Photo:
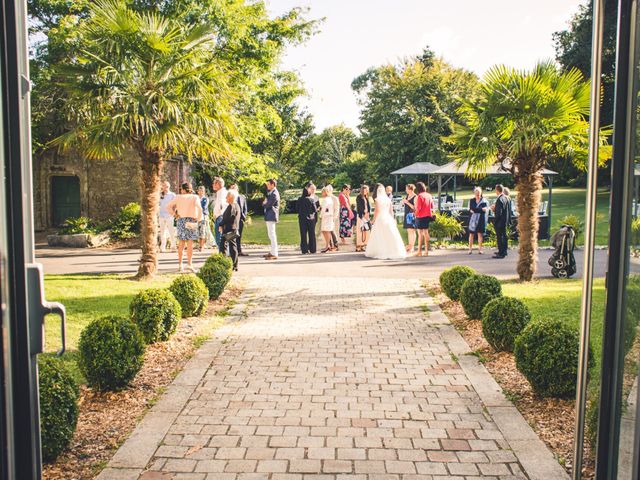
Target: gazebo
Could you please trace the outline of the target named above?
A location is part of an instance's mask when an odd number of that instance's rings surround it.
[[[468,162],[458,163],[453,161],[438,168],[429,174],[437,176],[438,190],[439,210],[442,203],[440,200],[443,186],[453,179],[454,199],[456,192],[456,178],[459,176],[470,176],[468,173],[469,167]],[[553,181],[553,177],[558,174],[557,172],[544,168],[540,172],[546,181],[548,188],[548,197],[547,212],[549,227],[551,227],[551,221]],[[510,161],[508,160],[501,163],[497,162],[490,166],[483,174],[487,176],[511,176],[510,167]]]
[[[394,191],[398,192],[398,177],[402,175],[427,175],[427,182],[429,182],[430,176],[433,172],[439,168],[439,166],[428,162],[417,162],[410,165],[397,170],[390,173],[395,176],[395,189]]]

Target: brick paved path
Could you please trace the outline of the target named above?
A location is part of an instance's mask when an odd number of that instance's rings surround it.
[[[425,312],[425,299],[418,282],[398,279],[262,278],[251,281],[247,292],[250,298],[246,317],[218,330],[219,349],[209,368],[153,456],[148,478],[312,480],[345,478],[354,479],[500,479],[527,478],[502,435],[483,406],[474,388],[443,340],[438,326],[442,318]]]

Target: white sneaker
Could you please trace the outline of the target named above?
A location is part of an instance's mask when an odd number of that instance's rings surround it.
[[[186,270],[192,273],[195,273],[195,268],[191,265],[187,265]]]
[[[183,273],[184,271],[184,270],[182,265],[180,265],[177,271],[179,273]]]

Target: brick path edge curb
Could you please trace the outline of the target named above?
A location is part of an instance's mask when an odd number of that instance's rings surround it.
[[[137,480],[145,471],[154,454],[172,425],[184,407],[204,376],[211,363],[211,359],[215,357],[226,335],[218,337],[214,331],[212,338],[208,339],[194,354],[188,361],[157,402],[144,416],[125,442],[120,446],[111,459],[95,480]],[[246,307],[253,297],[250,290],[244,288],[236,303],[229,311],[224,324],[238,321],[244,318]]]
[[[552,453],[538,436],[513,404],[504,395],[502,389],[491,375],[475,356],[470,355],[471,349],[464,339],[450,322],[431,296],[424,292],[419,295],[425,299],[426,305],[430,312],[429,318],[447,319],[438,325],[443,339],[447,344],[452,354],[456,355],[459,364],[479,396],[489,414],[516,456],[530,480],[569,480],[569,476],[565,470],[557,461]]]

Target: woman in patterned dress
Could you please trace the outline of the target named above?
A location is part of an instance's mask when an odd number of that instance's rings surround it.
[[[339,222],[339,235],[343,244],[348,244],[346,239],[352,237],[352,223],[354,215],[350,207],[350,193],[351,189],[350,185],[346,184],[342,186],[342,190],[339,196],[340,211]]]
[[[198,222],[202,220],[203,214],[200,200],[193,190],[191,183],[186,182],[181,185],[180,192],[166,207],[166,211],[173,215],[177,220],[178,255],[179,263],[179,272],[183,273],[182,261],[184,248],[187,247],[187,257],[188,263],[186,270],[192,272],[196,272],[192,265],[193,242],[198,240]]]

